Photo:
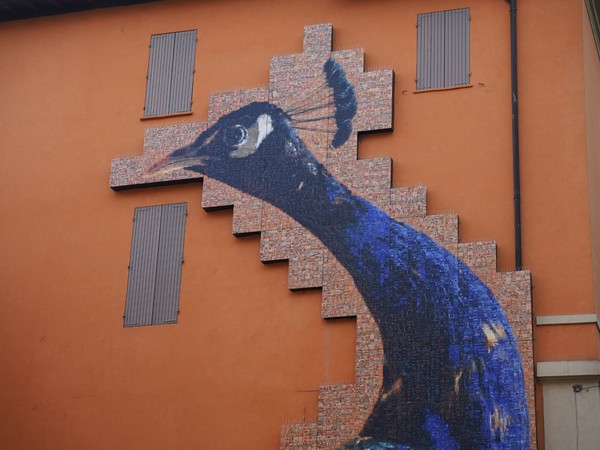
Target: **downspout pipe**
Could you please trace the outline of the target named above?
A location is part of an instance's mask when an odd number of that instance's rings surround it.
[[[515,265],[517,271],[522,270],[521,226],[521,205],[520,182],[519,143],[518,106],[517,58],[517,0],[510,0],[510,34],[511,56],[511,86],[512,108],[512,140],[513,162],[513,179],[514,201],[514,223],[515,245]]]

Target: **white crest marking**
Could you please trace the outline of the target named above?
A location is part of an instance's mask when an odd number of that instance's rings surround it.
[[[258,130],[259,131],[255,146],[256,150],[267,136],[273,131],[272,120],[270,115],[266,114],[262,114],[257,118]]]

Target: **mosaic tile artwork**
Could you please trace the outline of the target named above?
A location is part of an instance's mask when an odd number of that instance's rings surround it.
[[[272,58],[269,87],[212,95],[208,122],[147,130],[144,155],[113,160],[110,183],[114,190],[166,183],[183,182],[203,177],[203,206],[207,210],[233,206],[233,232],[237,235],[261,233],[261,261],[289,260],[289,288],[323,288],[323,318],[357,316],[356,376],[354,384],[320,386],[316,422],[296,421],[281,426],[281,449],[382,449],[535,448],[530,273],[497,273],[494,242],[461,243],[458,238],[458,217],[454,215],[427,216],[424,186],[391,188],[391,158],[357,160],[357,133],[392,128],[393,73],[390,69],[365,72],[363,50],[332,51],[332,27],[328,24],[305,27],[303,53]]]

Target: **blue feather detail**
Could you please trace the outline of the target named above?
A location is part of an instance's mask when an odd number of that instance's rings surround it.
[[[323,69],[328,85],[333,91],[333,95],[335,111],[335,118],[337,129],[331,144],[334,148],[338,148],[347,141],[352,131],[352,121],[357,111],[357,105],[354,88],[349,82],[342,67],[331,57],[325,64]]]

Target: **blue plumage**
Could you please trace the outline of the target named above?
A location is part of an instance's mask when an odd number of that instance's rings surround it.
[[[456,257],[425,235],[394,219],[338,182],[312,154],[297,135],[289,114],[272,104],[261,102],[250,104],[222,117],[217,123],[201,134],[193,144],[175,151],[151,170],[182,167],[205,174],[278,207],[314,234],[349,272],[379,328],[384,348],[383,384],[380,396],[360,434],[361,438],[345,445],[345,449],[473,449],[477,448],[508,449],[527,448],[529,444],[529,423],[519,351],[507,319],[490,290]],[[349,137],[356,108],[354,91],[338,64],[330,59],[324,67],[328,85],[333,89],[337,130],[331,146],[341,146]]]

